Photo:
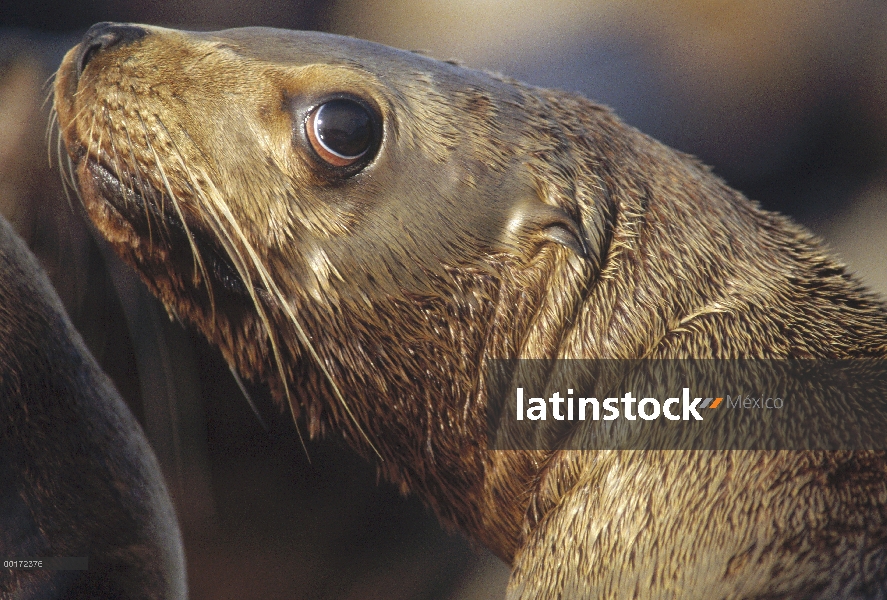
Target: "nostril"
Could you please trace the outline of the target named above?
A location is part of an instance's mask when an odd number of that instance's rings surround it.
[[[115,46],[128,44],[140,39],[148,34],[148,31],[141,27],[131,25],[106,22],[102,22],[94,25],[87,31],[80,45],[76,61],[78,78],[81,76],[87,65],[99,52]]]

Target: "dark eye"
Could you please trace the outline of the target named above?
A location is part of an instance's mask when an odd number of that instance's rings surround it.
[[[305,122],[306,135],[312,147],[319,157],[333,167],[344,167],[352,165],[368,154],[376,142],[377,137],[374,119],[369,109],[359,102],[348,99],[334,99],[320,105],[311,112]]]

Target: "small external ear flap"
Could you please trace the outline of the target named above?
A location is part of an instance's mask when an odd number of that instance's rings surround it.
[[[519,232],[531,239],[535,238],[540,241],[552,242],[566,247],[584,259],[588,258],[589,251],[577,223],[561,208],[535,201],[522,204],[512,216],[510,228],[513,232]]]
[[[553,211],[552,217],[557,219],[542,230],[543,237],[549,241],[562,245],[576,253],[579,257],[588,258],[589,253],[583,237],[580,233],[578,225],[562,209],[551,207]]]
[[[534,177],[534,196],[518,207],[518,219],[523,227],[532,228],[530,232],[545,241],[556,243],[570,249],[596,269],[600,268],[609,245],[611,205],[605,182],[598,180],[593,173],[588,173],[586,178],[578,180],[567,173],[555,170],[545,173],[545,177]]]

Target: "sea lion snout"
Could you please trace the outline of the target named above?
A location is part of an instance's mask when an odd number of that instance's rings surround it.
[[[107,22],[100,22],[89,28],[80,44],[75,61],[77,79],[81,76],[88,63],[100,52],[112,47],[131,43],[148,35],[148,31],[144,28],[132,25]]]

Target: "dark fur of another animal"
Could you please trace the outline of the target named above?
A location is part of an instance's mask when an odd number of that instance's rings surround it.
[[[86,557],[87,570],[16,569],[3,567],[0,571],[0,599],[82,599],[173,600],[187,597],[182,543],[175,515],[158,464],[137,422],[83,344],[39,264],[9,224],[0,217],[0,453],[0,556],[4,560]]]

